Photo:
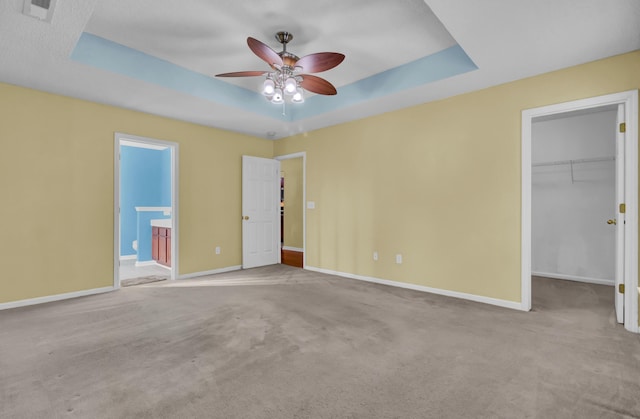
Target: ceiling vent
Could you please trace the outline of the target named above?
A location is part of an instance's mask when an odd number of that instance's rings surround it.
[[[23,14],[48,22],[51,22],[52,17],[55,6],[56,0],[24,0]]]

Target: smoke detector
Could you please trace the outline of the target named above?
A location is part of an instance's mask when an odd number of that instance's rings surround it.
[[[33,17],[46,22],[51,22],[52,17],[54,8],[57,0],[24,0],[23,13],[28,16]]]

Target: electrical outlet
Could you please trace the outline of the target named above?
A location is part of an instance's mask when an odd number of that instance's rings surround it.
[[[396,264],[402,264],[402,255],[400,254],[396,254]]]
[[[215,254],[217,254],[217,255],[221,254],[221,249],[218,245],[215,249]]]
[[[379,256],[377,251],[374,251],[373,254],[373,259],[374,261],[378,261],[379,257]]]

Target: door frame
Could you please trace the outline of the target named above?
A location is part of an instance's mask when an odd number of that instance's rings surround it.
[[[275,157],[275,159],[280,161],[285,160],[298,158],[302,157],[302,187],[303,185],[302,197],[303,219],[302,218],[303,227],[302,225],[303,237],[303,269],[307,268],[306,267],[306,214],[307,213],[306,208],[306,152],[303,151]]]
[[[171,268],[170,279],[175,280],[178,276],[178,256],[179,248],[178,243],[179,239],[178,220],[178,161],[179,143],[122,133],[114,132],[114,269],[113,286],[115,290],[120,288],[119,272],[120,268],[120,161],[120,146],[121,140],[143,144],[167,147],[171,149],[171,229]]]
[[[624,105],[626,130],[625,143],[625,186],[626,222],[624,248],[624,281],[625,287],[624,310],[624,326],[626,330],[638,333],[638,218],[638,89],[623,92],[522,110],[521,153],[522,179],[521,223],[521,308],[526,311],[531,310],[531,202],[532,180],[532,123],[534,118],[612,105]]]

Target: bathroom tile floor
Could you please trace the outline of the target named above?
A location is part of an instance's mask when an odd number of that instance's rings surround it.
[[[135,267],[135,260],[122,260],[120,267],[120,281],[135,278],[139,278],[151,276],[166,277],[166,280],[170,278],[171,269],[156,265]]]

